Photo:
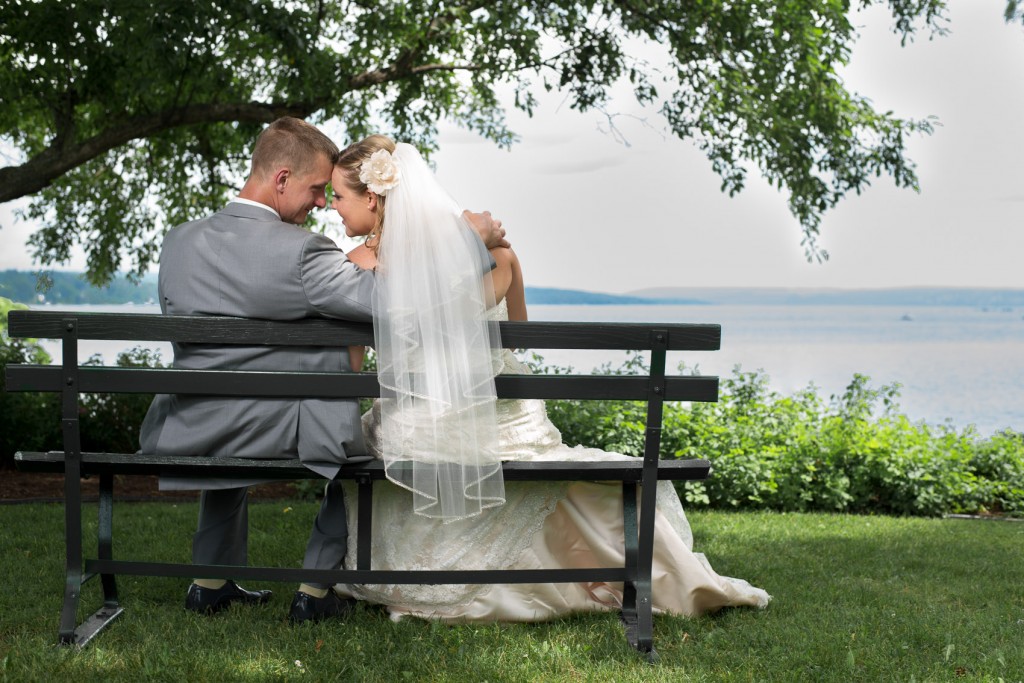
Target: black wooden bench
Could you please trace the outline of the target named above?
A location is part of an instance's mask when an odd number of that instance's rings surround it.
[[[19,470],[65,472],[66,585],[59,631],[60,643],[83,645],[122,612],[115,581],[117,575],[250,579],[288,582],[430,584],[454,583],[623,582],[625,597],[621,615],[630,644],[653,657],[651,580],[656,480],[704,480],[711,469],[706,459],[659,460],[663,401],[717,401],[718,377],[665,375],[667,350],[717,350],[720,343],[720,326],[704,324],[662,324],[515,322],[501,324],[502,343],[507,348],[642,350],[651,351],[649,375],[502,375],[495,379],[499,398],[642,400],[648,405],[644,456],[632,462],[508,462],[503,465],[505,480],[622,481],[624,489],[625,563],[620,567],[527,570],[407,571],[378,570],[370,567],[372,483],[385,477],[380,462],[343,467],[340,476],[357,482],[358,542],[356,569],[331,571],[259,566],[217,566],[115,559],[112,534],[114,475],[240,476],[287,480],[317,478],[296,460],[262,460],[81,452],[78,410],[81,393],[171,393],[234,396],[354,398],[379,396],[379,387],[374,373],[319,373],[130,368],[83,365],[78,362],[78,340],[328,346],[373,345],[371,325],[320,319],[285,322],[229,318],[45,311],[12,311],[9,315],[10,337],[62,339],[62,364],[49,366],[7,365],[7,391],[59,392],[62,396],[63,451],[16,453]],[[99,481],[97,549],[95,558],[83,557],[81,476],[97,476]],[[100,577],[104,605],[76,627],[82,583]],[[642,488],[639,520],[635,503],[637,484]]]

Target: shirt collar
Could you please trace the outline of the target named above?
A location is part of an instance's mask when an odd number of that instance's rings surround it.
[[[234,197],[230,203],[240,203],[265,209],[271,211],[280,220],[281,218],[279,213],[271,207],[262,203],[240,197]]]

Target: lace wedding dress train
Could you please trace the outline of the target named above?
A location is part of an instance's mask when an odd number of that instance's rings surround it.
[[[620,482],[506,482],[506,503],[472,518],[443,523],[413,513],[410,493],[386,481],[374,484],[372,568],[379,569],[431,569],[566,568],[622,565],[623,558],[622,487]],[[485,585],[338,585],[339,592],[369,602],[386,605],[394,620],[407,615],[449,621],[542,621],[573,612],[620,609],[623,584],[599,582]],[[716,574],[702,553],[692,552],[692,533],[672,482],[658,482],[652,589],[655,611],[694,616],[729,606],[766,606],[771,596],[745,581]],[[543,400],[499,400],[498,413],[502,459],[531,461],[592,460],[619,460],[631,457],[586,447],[567,447],[546,414]],[[379,404],[363,416],[363,428],[369,450],[379,459]],[[502,356],[504,373],[526,374],[530,371],[506,349]],[[355,569],[357,530],[351,526],[345,568]],[[502,320],[507,316],[503,301],[492,313]],[[354,485],[347,490],[346,504],[356,500]],[[349,508],[349,519],[355,520],[354,510]]]

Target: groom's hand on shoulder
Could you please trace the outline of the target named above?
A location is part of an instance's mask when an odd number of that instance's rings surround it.
[[[490,249],[497,247],[510,247],[510,243],[505,238],[506,232],[501,226],[501,221],[493,218],[488,210],[481,213],[476,213],[466,210],[462,214],[470,224],[477,232],[487,248]]]

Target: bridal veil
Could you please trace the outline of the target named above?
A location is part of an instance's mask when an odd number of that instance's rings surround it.
[[[413,493],[413,508],[417,514],[446,520],[470,517],[504,502],[504,487],[498,450],[494,359],[500,344],[496,323],[486,320],[485,311],[495,302],[483,281],[491,263],[485,247],[463,217],[461,208],[439,184],[416,148],[399,142],[392,154],[380,149],[362,166],[365,174],[386,178],[385,186],[366,183],[387,197],[379,249],[374,300],[375,339],[381,395],[381,446],[387,478]]]

